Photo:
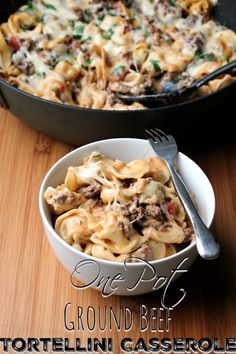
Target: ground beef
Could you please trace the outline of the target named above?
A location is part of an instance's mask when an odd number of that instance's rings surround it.
[[[185,37],[186,50],[187,48],[189,52],[189,53],[198,51],[202,51],[204,44],[206,40],[204,34],[202,33],[189,33],[189,31]]]
[[[114,82],[110,84],[110,87],[113,92],[119,92],[124,94],[129,93],[133,95],[137,95],[142,94],[146,92],[147,88],[150,88],[152,84],[152,80],[148,75],[144,75],[141,81],[134,86],[133,87],[131,86],[126,85],[125,82]]]
[[[81,187],[77,192],[81,194],[87,198],[92,198],[96,196],[100,193],[102,188],[101,184],[94,182],[93,184],[85,187]]]
[[[58,205],[62,205],[66,204],[69,205],[73,203],[75,201],[75,197],[74,195],[70,195],[64,194],[66,195],[61,195],[61,192],[58,197],[58,195],[55,195],[53,199],[54,199],[55,203],[60,204]]]
[[[126,24],[124,28],[124,34],[128,33],[129,31],[133,30],[133,24],[131,20],[129,19],[127,19]]]
[[[76,9],[75,7],[74,12],[80,22],[81,18],[82,20],[83,13],[81,9],[77,8]]]
[[[35,43],[31,38],[27,38],[23,40],[22,41],[26,48],[30,51],[34,49],[35,49],[36,44]]]
[[[145,210],[145,214],[151,217],[156,218],[160,217],[162,214],[161,208],[158,206],[154,204],[149,204],[151,205],[146,205]]]
[[[32,75],[36,72],[35,67],[33,63],[33,62],[27,60],[27,58],[25,54],[19,51],[15,54],[14,54],[12,59],[16,67],[22,72],[28,76]]]
[[[144,209],[143,207],[139,205],[139,203],[138,199],[135,199],[135,200],[126,204],[121,206],[121,209],[123,213],[123,215],[127,217],[130,221],[139,220],[143,218],[144,216]]]
[[[71,35],[67,34],[64,39],[64,42],[67,47],[70,46],[73,41],[73,37]]]
[[[199,18],[200,18],[199,14],[192,14],[187,16],[185,21],[186,25],[192,28],[193,27],[199,22]]]

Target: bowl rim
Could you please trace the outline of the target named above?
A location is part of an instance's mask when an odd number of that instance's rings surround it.
[[[112,138],[91,142],[93,143],[86,144],[71,151],[65,155],[60,158],[55,164],[53,164],[46,174],[41,184],[39,192],[39,208],[42,221],[45,228],[50,232],[50,236],[57,239],[55,240],[76,255],[83,256],[88,259],[97,261],[103,264],[119,267],[120,266],[124,266],[124,262],[119,262],[107,260],[88,255],[81,251],[73,247],[64,241],[56,232],[52,225],[48,220],[46,216],[45,209],[46,205],[44,199],[44,194],[48,180],[52,174],[64,161],[68,160],[72,156],[77,154],[88,148],[93,146],[96,144],[105,144],[114,142],[112,141],[130,142],[128,141],[145,142],[149,142],[145,139],[131,138]],[[196,163],[190,158],[186,155],[178,151],[178,156],[185,159],[189,160],[202,172],[206,179],[208,183],[209,192],[210,192],[212,200],[211,201],[212,209],[210,213],[207,227],[211,226],[214,217],[215,211],[215,196],[213,188],[207,176],[197,163]],[[172,259],[177,258],[182,255],[184,256],[184,254],[196,247],[196,242],[194,239],[188,246],[176,253],[170,256],[160,259],[156,260],[148,261],[152,266],[167,262]],[[139,262],[135,263],[128,263],[128,267],[133,267],[142,266],[142,263]]]

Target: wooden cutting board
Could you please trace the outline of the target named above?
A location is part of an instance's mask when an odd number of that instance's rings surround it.
[[[72,342],[77,336],[86,345],[88,338],[111,338],[113,342],[113,353],[121,353],[120,344],[123,338],[130,337],[134,342],[141,337],[147,342],[151,337],[185,338],[189,337],[199,339],[203,337],[219,339],[223,346],[226,337],[236,337],[236,183],[236,143],[208,148],[182,151],[192,157],[204,170],[213,184],[216,196],[216,213],[212,229],[217,236],[222,248],[222,256],[217,260],[209,262],[198,259],[187,274],[183,276],[172,285],[169,300],[173,302],[180,297],[180,288],[186,289],[186,297],[172,312],[168,331],[161,332],[157,321],[153,319],[153,331],[150,327],[151,323],[149,316],[147,330],[140,332],[140,306],[145,305],[148,314],[157,314],[155,309],[160,307],[162,291],[138,297],[114,297],[103,298],[99,292],[92,290],[78,291],[70,285],[70,275],[58,261],[50,247],[43,230],[38,207],[38,194],[41,182],[48,169],[62,156],[74,148],[33,131],[6,111],[0,109],[0,200],[1,204],[0,219],[0,334],[1,338],[56,337],[69,338]],[[113,321],[111,332],[108,327],[102,333],[96,324],[94,331],[90,332],[86,324],[86,316],[83,317],[84,330],[78,330],[77,311],[78,306],[82,307],[85,315],[89,305],[96,313],[96,322],[98,318],[98,310],[103,311],[111,307],[117,316],[126,306],[133,312],[134,320],[131,331],[125,331],[123,323],[119,332]],[[69,302],[68,309],[65,324],[64,317],[65,307]],[[71,327],[71,320],[75,325],[75,330],[69,330],[64,326]],[[0,352],[3,352],[2,348],[0,343]]]

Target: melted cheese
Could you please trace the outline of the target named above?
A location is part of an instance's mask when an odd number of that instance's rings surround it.
[[[141,0],[134,0],[134,2],[138,8],[140,8],[141,11],[144,15],[149,16],[153,16],[155,15],[154,6],[157,1]]]
[[[68,1],[56,0],[45,0],[44,4],[48,4],[48,7],[44,5],[41,1],[37,1],[37,6],[40,12],[43,13],[48,13],[54,15],[55,15],[59,18],[65,19],[68,20],[76,20],[77,18],[74,12],[70,10],[70,9],[68,5]],[[84,4],[86,2],[87,4],[87,1],[81,1],[81,5],[80,6]]]
[[[193,234],[192,227],[187,224],[186,214],[174,189],[165,183],[161,183],[151,177],[144,177],[140,178],[131,174],[126,177],[134,181],[127,187],[122,175],[118,176],[112,173],[118,169],[128,171],[131,166],[151,166],[151,173],[162,171],[165,175],[167,167],[159,158],[153,157],[147,161],[135,160],[127,164],[118,160],[114,161],[109,159],[97,152],[93,152],[84,160],[84,164],[76,167],[70,167],[65,182],[69,186],[61,185],[56,188],[48,187],[44,195],[47,202],[53,208],[53,212],[58,216],[55,225],[55,230],[63,240],[80,251],[93,256],[118,262],[124,261],[128,257],[136,257],[147,260],[154,260],[164,258],[175,253],[174,243],[182,243],[185,239],[185,230],[188,226],[188,233]],[[100,174],[104,172],[104,166],[108,171],[107,179],[114,186],[109,188],[105,185],[101,185],[101,190],[94,196],[83,195],[84,191],[93,186],[94,180],[98,178]],[[73,192],[75,177],[78,183],[86,183],[86,187]],[[168,211],[168,203],[172,204],[172,209]],[[139,226],[139,232],[136,227],[137,221]],[[68,176],[72,180],[69,184]],[[96,157],[100,160],[95,162]]]
[[[154,87],[158,90],[162,90],[162,74],[170,73],[174,80],[181,81],[181,77],[191,76],[196,77],[201,69],[204,76],[214,67],[223,65],[227,61],[235,60],[236,44],[236,34],[212,20],[206,21],[206,13],[201,11],[201,5],[207,12],[211,9],[208,0],[193,0],[183,1],[190,7],[194,4],[194,12],[188,16],[184,16],[181,6],[182,0],[171,1],[167,0],[133,0],[128,9],[123,1],[105,2],[95,2],[87,0],[33,0],[32,6],[25,5],[16,13],[10,16],[8,23],[1,26],[5,48],[0,49],[0,62],[6,61],[11,62],[11,58],[19,73],[19,77],[11,76],[12,68],[0,73],[8,80],[12,81],[21,88],[27,87],[27,91],[51,100],[89,108],[106,109],[140,109],[144,107],[139,104],[127,105],[117,99],[116,92],[141,95]],[[70,65],[63,65],[71,74],[59,70],[57,65],[64,62]],[[217,0],[211,0],[212,5],[216,6]],[[209,56],[215,65],[209,65]],[[53,80],[57,82],[47,84],[47,80]],[[47,85],[47,97],[43,90]],[[6,48],[8,42],[13,49]],[[203,62],[207,64],[202,71]],[[30,68],[35,67],[35,74]],[[23,59],[21,64],[19,58]]]

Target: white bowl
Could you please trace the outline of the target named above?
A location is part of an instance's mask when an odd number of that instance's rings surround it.
[[[125,264],[95,258],[87,255],[77,250],[66,243],[54,230],[51,220],[51,214],[43,196],[46,189],[49,185],[55,187],[63,182],[69,166],[75,166],[81,164],[85,156],[89,155],[92,151],[96,150],[113,159],[120,159],[126,162],[136,159],[147,159],[154,154],[149,144],[146,140],[126,138],[112,139],[95,142],[81,147],[73,151],[62,158],[51,168],[44,179],[40,190],[39,199],[40,211],[45,231],[49,241],[57,257],[73,276],[71,278],[72,284],[80,290],[80,285],[73,280],[78,279],[85,284],[84,288],[92,287],[102,291],[104,296],[112,294],[121,295],[138,295],[154,291],[163,286],[168,286],[168,282],[174,280],[190,267],[197,256],[197,251],[195,242],[174,255],[163,259],[150,262],[130,263]],[[212,187],[208,179],[199,166],[189,158],[180,152],[176,158],[176,166],[186,185],[194,197],[199,213],[208,228],[213,220],[215,209],[215,199]],[[173,271],[178,268],[183,270]]]

